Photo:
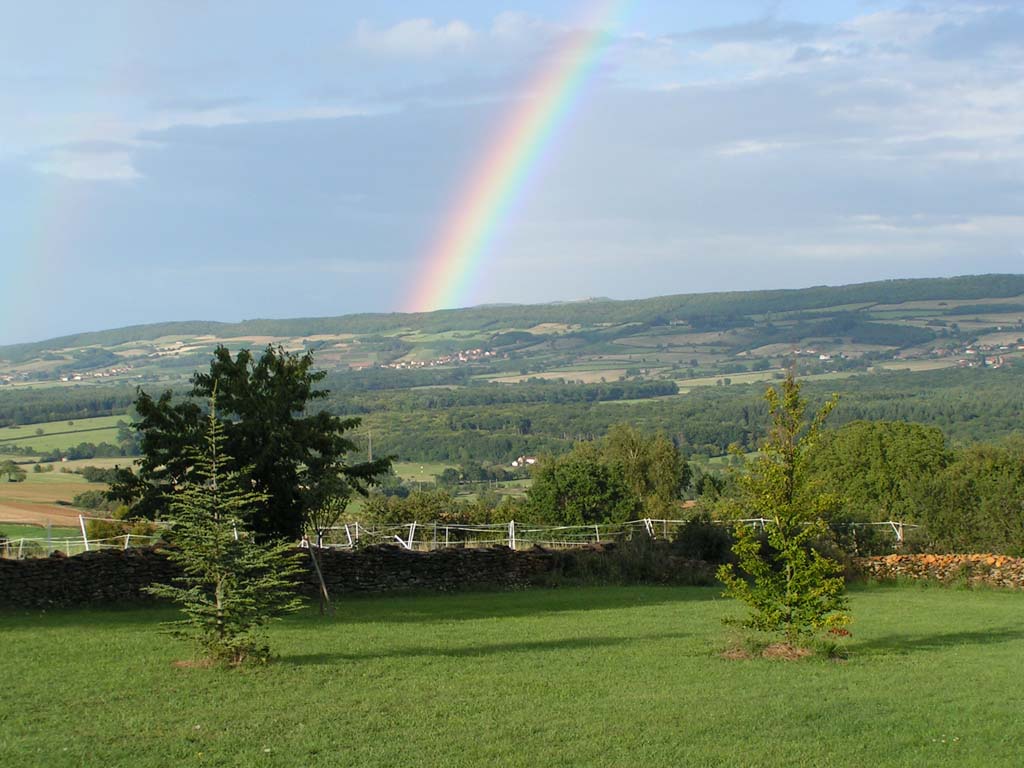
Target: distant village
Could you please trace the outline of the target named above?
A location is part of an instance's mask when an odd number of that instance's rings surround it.
[[[60,381],[65,382],[79,382],[87,379],[104,378],[109,378],[129,373],[133,368],[129,365],[124,366],[80,373],[74,372],[60,376]]]
[[[958,348],[937,347],[930,350],[928,357],[941,358],[958,357],[958,366],[966,368],[982,367],[989,368],[999,368],[1006,364],[1005,355],[1012,352],[1024,351],[1024,342],[1014,344],[976,344]],[[833,354],[813,348],[795,348],[791,353],[796,357],[811,357],[823,362],[849,359],[847,355],[842,353]],[[922,359],[921,355],[908,355],[901,353],[894,357],[899,360]],[[740,353],[740,357],[746,353]]]
[[[499,354],[490,350],[484,350],[480,348],[470,349],[425,361],[403,360],[379,365],[378,367],[398,370],[430,368],[448,365],[466,363],[479,361],[495,357]]]

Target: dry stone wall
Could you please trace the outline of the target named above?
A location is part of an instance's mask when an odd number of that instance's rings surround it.
[[[1017,589],[1024,588],[1024,559],[992,554],[961,554],[945,555],[923,554],[893,555],[853,559],[858,572],[869,579],[886,580],[906,579],[934,581],[944,583],[965,583]]]
[[[322,572],[331,597],[360,593],[374,594],[407,591],[443,592],[471,589],[515,589],[558,581],[558,576],[571,578],[583,572],[600,574],[614,573],[615,546],[609,545],[569,551],[534,549],[518,552],[502,546],[484,549],[453,548],[421,553],[387,545],[353,551],[327,550],[318,552]],[[0,560],[0,606],[30,608],[103,604],[151,600],[143,589],[151,583],[168,583],[180,573],[162,549],[140,549],[94,551],[71,557],[58,556],[21,560]],[[658,560],[659,568],[645,571],[636,580],[660,582],[707,583],[713,579],[714,566],[705,563],[665,557]],[[307,550],[299,550],[305,567],[301,590],[312,597],[318,593],[319,582]]]

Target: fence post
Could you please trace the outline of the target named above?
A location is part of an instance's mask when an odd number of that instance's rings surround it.
[[[349,524],[345,524],[344,526],[349,547],[350,548],[354,548],[353,538],[349,528]]]
[[[515,523],[513,519],[509,523],[509,545],[512,550],[516,551],[516,544]]]
[[[596,525],[594,527],[595,530],[596,542],[599,543],[601,542],[599,527],[600,526]]]
[[[79,520],[83,538],[84,546],[86,552],[90,551],[89,541],[87,535],[85,522],[84,518],[80,513]]]
[[[333,607],[331,604],[327,586],[319,563],[316,556],[315,551],[318,548],[309,547],[309,551],[320,586],[320,614],[324,615],[326,606],[327,611],[333,615]]]
[[[24,538],[21,538],[19,544],[18,554],[17,558],[18,560],[22,559],[23,548],[24,542]]]
[[[125,535],[125,540],[123,549],[126,550],[129,548],[129,544],[131,535],[130,533]]]

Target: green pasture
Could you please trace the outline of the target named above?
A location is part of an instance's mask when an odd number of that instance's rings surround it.
[[[682,394],[695,387],[710,386],[716,386],[717,382],[729,379],[732,384],[745,384],[763,382],[769,382],[777,379],[784,372],[781,368],[763,371],[731,373],[677,380],[677,384]]]
[[[394,462],[393,467],[396,475],[406,482],[412,481],[414,482],[433,483],[438,475],[442,474],[444,470],[452,465],[439,462]]]
[[[1024,593],[885,587],[856,589],[851,600],[855,618],[846,661],[727,660],[720,655],[730,636],[720,620],[739,611],[714,588],[630,587],[342,600],[333,619],[308,611],[273,627],[270,639],[281,658],[264,668],[233,670],[174,666],[189,655],[188,647],[158,631],[160,622],[176,615],[171,609],[99,609],[1,613],[7,681],[0,702],[0,754],[6,767],[217,765],[221,766],[637,766],[958,766],[1017,766],[1024,751],[1019,673],[1024,651]]]
[[[80,528],[64,526],[51,526],[48,536],[46,527],[41,526],[0,522],[0,531],[7,539],[6,552],[0,547],[0,555],[15,558],[23,555],[27,557],[41,557],[52,551],[59,551],[71,555],[80,554],[85,551]]]
[[[130,418],[127,414],[123,415],[59,421],[0,428],[0,451],[5,444],[20,447],[28,446],[42,453],[57,450],[65,450],[83,443],[98,443],[105,442],[117,444],[118,421],[129,422]]]
[[[47,529],[42,526],[0,522],[0,532],[11,540],[24,538],[29,539],[47,539]],[[77,528],[60,526],[51,526],[49,533],[50,537],[54,540],[74,538],[81,539],[81,530]]]
[[[907,360],[895,361],[880,363],[874,367],[889,370],[927,371],[936,370],[959,366],[958,358],[949,358],[918,360]]]
[[[486,380],[495,383],[513,383],[524,382],[531,378],[554,380],[563,379],[567,381],[580,381],[587,384],[607,382],[613,383],[626,373],[627,368],[611,368],[601,367],[588,370],[573,368],[530,373],[525,375],[485,376]],[[626,361],[616,361],[621,364]]]
[[[773,370],[724,374],[686,379],[676,381],[680,395],[685,394],[694,388],[706,386],[716,386],[718,381],[730,380],[730,385],[748,384],[762,382],[769,383],[776,382],[783,373],[783,369],[773,369]],[[841,371],[828,373],[804,375],[800,376],[801,381],[822,381],[843,379],[858,375],[861,371]]]
[[[939,310],[927,310],[923,308],[911,308],[909,309],[895,309],[869,310],[866,314],[870,319],[882,322],[905,319],[931,319],[943,316]]]

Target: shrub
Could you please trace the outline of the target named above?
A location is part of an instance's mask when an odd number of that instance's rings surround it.
[[[674,553],[683,558],[702,560],[712,563],[725,563],[733,560],[731,550],[735,542],[730,525],[714,521],[708,513],[700,512],[691,517],[678,531],[672,543]]]
[[[75,495],[72,500],[71,505],[80,509],[112,512],[123,506],[120,502],[108,499],[103,491],[90,490]]]

